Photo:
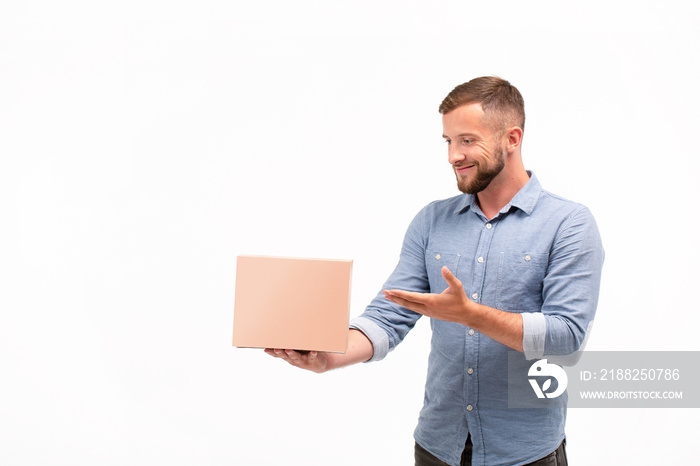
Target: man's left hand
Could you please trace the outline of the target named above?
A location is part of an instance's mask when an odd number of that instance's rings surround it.
[[[399,290],[383,290],[384,296],[389,300],[420,314],[441,320],[455,322],[468,325],[470,314],[474,304],[466,295],[462,284],[445,265],[441,270],[442,275],[449,286],[441,294],[412,292]]]

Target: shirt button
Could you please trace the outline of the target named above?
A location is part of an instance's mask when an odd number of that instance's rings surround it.
[[[483,257],[479,257],[477,260],[477,262],[482,263],[484,262],[484,258]]]
[[[475,300],[478,299],[478,295],[479,297],[478,293],[474,293],[470,296]]]
[[[468,368],[467,373],[470,375],[474,373],[474,372],[473,368]]]
[[[438,253],[435,257],[436,260],[440,260],[441,259],[441,255],[439,254]]]
[[[525,255],[524,259],[525,261],[529,261],[531,260],[531,256],[529,255]]]
[[[491,229],[492,228],[492,224],[491,223],[487,223],[486,226],[487,229]]]
[[[467,410],[468,411],[472,412],[471,411],[473,410],[473,406],[470,404],[466,406]]]
[[[470,329],[469,332],[468,332],[470,336],[473,336],[475,333],[474,329]]]

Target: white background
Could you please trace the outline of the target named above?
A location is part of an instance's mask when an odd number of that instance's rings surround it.
[[[454,86],[477,76],[495,74],[510,80],[525,96],[527,117],[523,156],[546,189],[588,205],[598,220],[607,254],[598,314],[589,350],[697,350],[700,247],[696,238],[700,61],[700,7],[690,2],[595,2],[341,1],[251,2],[149,0],[117,2],[1,1],[0,14],[0,465],[206,464],[211,465],[412,465],[412,433],[422,401],[429,333],[426,320],[384,361],[320,375],[300,372],[257,351],[231,348],[236,255],[263,254],[354,259],[352,317],[361,313],[395,265],[406,226],[423,204],[457,194],[442,138],[438,104]],[[686,464],[696,460],[697,409],[595,410],[571,409],[567,429],[571,464]]]

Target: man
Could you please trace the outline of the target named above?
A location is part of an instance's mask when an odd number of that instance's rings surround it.
[[[583,347],[595,314],[604,254],[596,224],[588,208],[543,191],[535,175],[525,170],[520,152],[525,118],[523,99],[516,88],[498,77],[480,77],[456,87],[440,105],[449,160],[463,195],[428,204],[414,219],[406,232],[399,263],[381,292],[352,324],[347,354],[299,353],[290,350],[268,349],[268,353],[301,368],[321,372],[360,362],[380,360],[396,347],[423,314],[431,318],[432,337],[424,404],[414,436],[416,465],[566,465],[565,438],[566,399],[564,395],[554,409],[509,409],[503,402],[507,399],[509,353],[516,351],[521,374],[538,358],[572,354]]]

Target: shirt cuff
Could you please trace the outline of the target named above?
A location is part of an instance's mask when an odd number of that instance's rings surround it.
[[[361,317],[357,317],[352,320],[350,324],[350,328],[356,329],[362,332],[371,342],[373,346],[373,357],[365,362],[372,362],[381,360],[389,353],[389,338],[385,331],[373,321],[367,318]]]
[[[546,331],[546,323],[545,316],[541,313],[522,313],[523,325],[523,347],[525,358],[528,360],[541,358],[544,354]]]

